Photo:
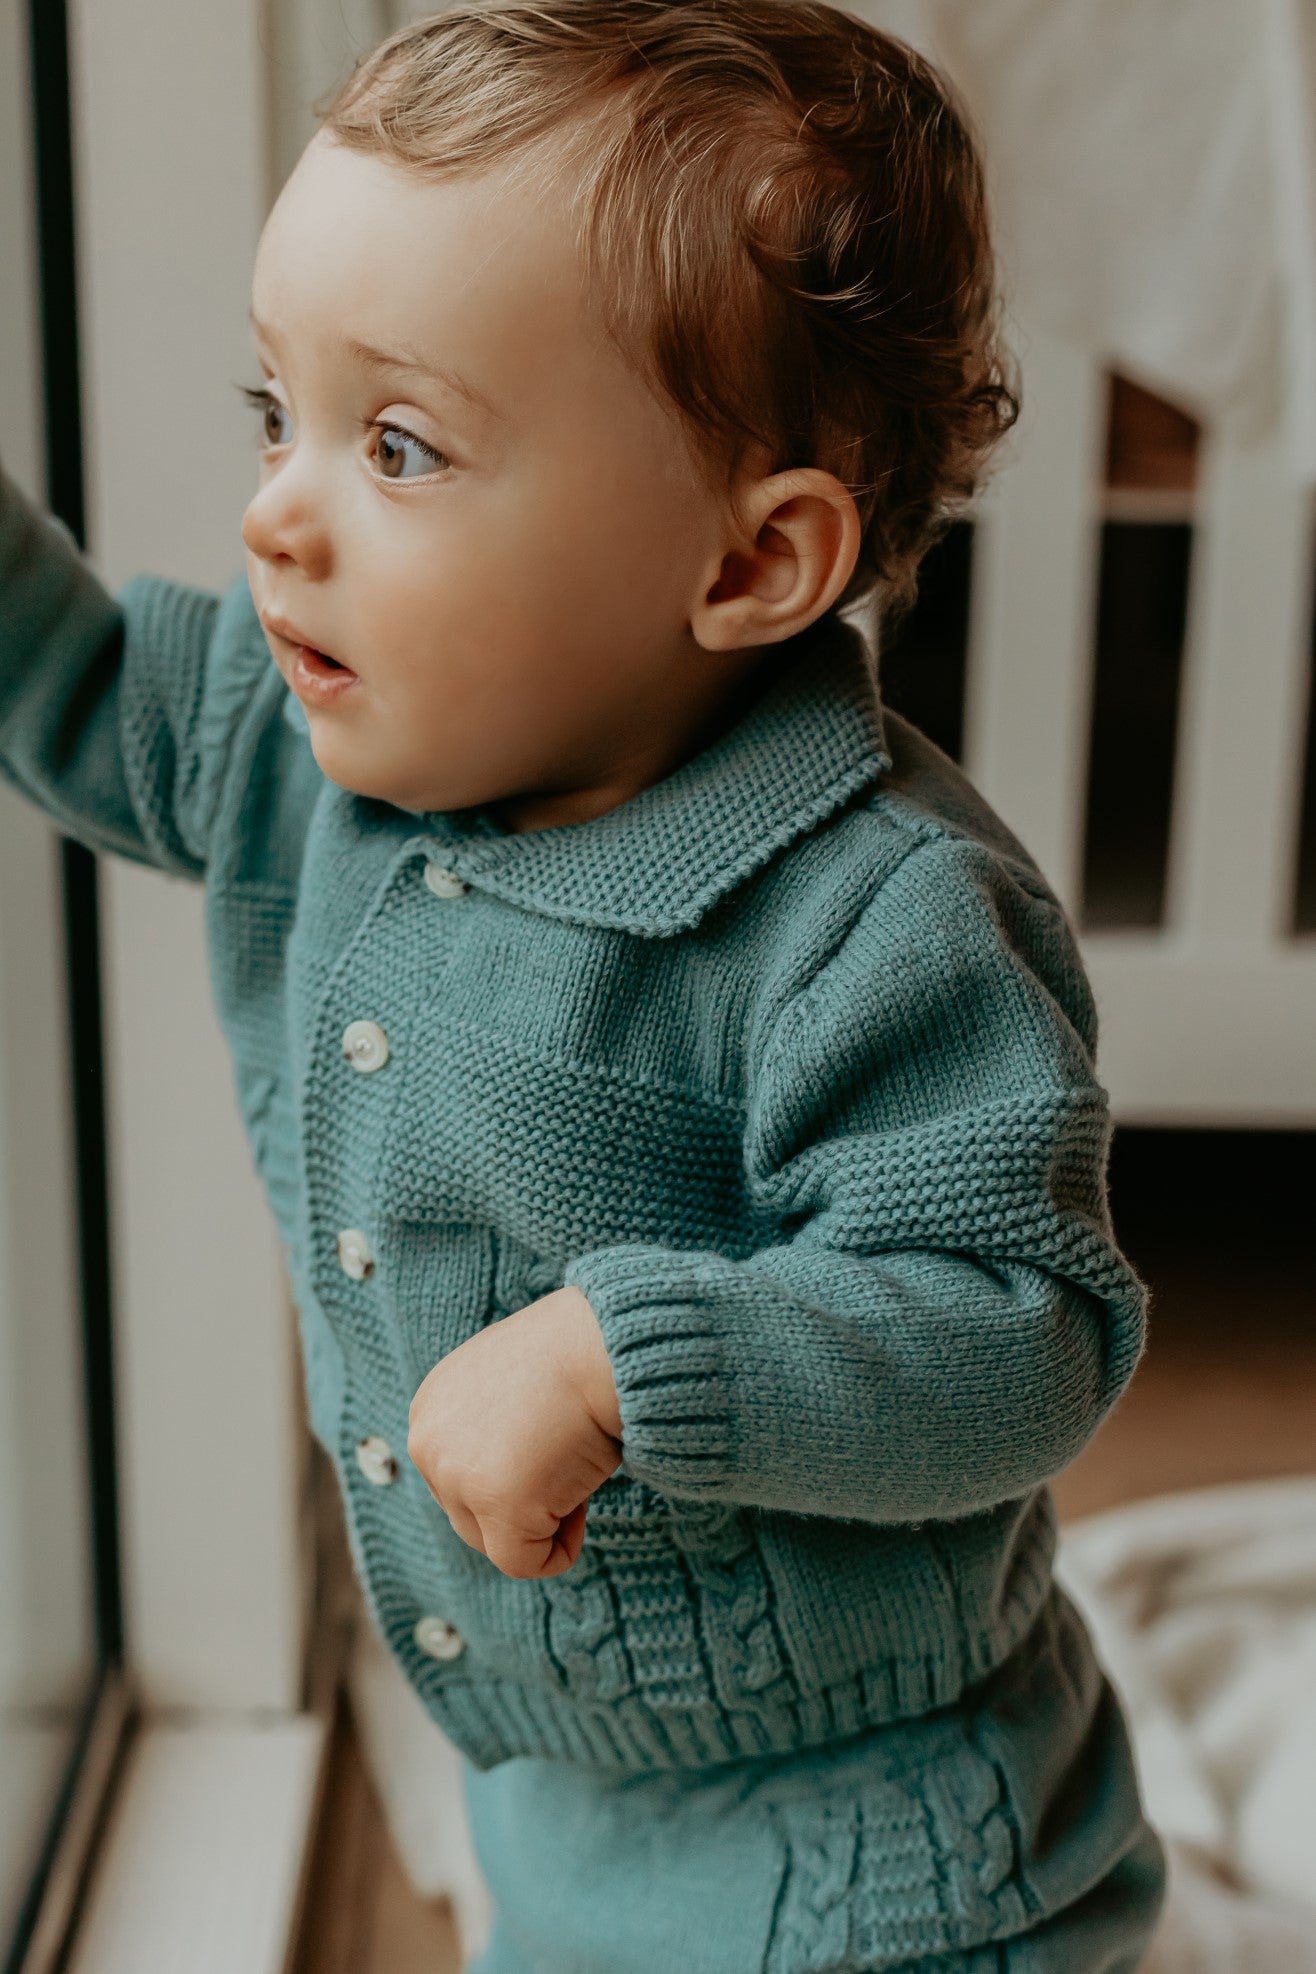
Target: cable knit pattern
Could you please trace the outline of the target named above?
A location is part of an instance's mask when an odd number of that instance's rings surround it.
[[[849,624],[825,620],[782,647],[731,730],[662,781],[595,821],[509,836],[486,810],[415,815],[328,784],[267,652],[243,578],[219,598],[144,575],[111,598],[72,547],[0,474],[0,770],[82,841],[205,883],[216,1004],[233,1052],[239,1107],[284,1245],[300,1312],[312,1422],[340,1474],[352,1547],[373,1617],[426,1707],[480,1770],[528,1753],[630,1769],[679,1770],[816,1746],[944,1708],[1008,1657],[1047,1603],[1056,1528],[1046,1481],[1078,1451],[1128,1380],[1142,1343],[1144,1289],[1115,1246],[1104,1197],[1109,1111],[1095,1073],[1096,1015],[1069,923],[1031,858],[952,762],[879,702],[865,641]],[[579,1563],[546,1583],[511,1581],[458,1539],[405,1458],[409,1400],[428,1367],[469,1336],[568,1281],[596,1308],[621,1398],[624,1462],[592,1498]],[[1009,1814],[990,1765],[961,1746],[914,1791],[896,1771],[837,1819],[784,1805],[779,1965],[816,1969],[931,1957],[1013,1925]],[[365,1019],[387,1036],[387,1061],[362,1074],[343,1055],[344,1030]],[[355,1457],[363,1437],[388,1442],[399,1470],[381,1483]]]
[[[1017,1934],[1037,1919],[1040,1901],[1020,1867],[1020,1832],[1002,1773],[978,1748],[971,1723],[955,1715],[892,1729],[883,1742],[872,1744],[851,1782],[820,1798],[805,1783],[784,1791],[767,1805],[779,1832],[785,1863],[764,1974],[849,1974],[853,1968],[907,1970],[915,1964],[947,1965],[943,1957]]]

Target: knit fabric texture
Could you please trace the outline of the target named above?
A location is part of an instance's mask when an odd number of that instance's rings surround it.
[[[593,821],[509,835],[486,809],[418,814],[342,791],[318,770],[301,711],[274,668],[243,576],[219,596],[146,575],[111,596],[60,529],[0,473],[0,770],[78,840],[205,884],[215,1002],[232,1051],[238,1100],[298,1299],[312,1425],[340,1474],[352,1549],[374,1621],[432,1715],[479,1769],[524,1752],[639,1768],[695,1766],[811,1745],[945,1705],[999,1664],[1036,1618],[1050,1586],[1056,1522],[1046,1481],[1076,1455],[1129,1379],[1141,1349],[1146,1289],[1114,1243],[1106,1199],[1109,1104],[1095,1073],[1096,1014],[1070,923],[1030,856],[955,764],[881,702],[866,640],[845,620],[823,619],[782,646],[737,724],[665,779]],[[620,1395],[624,1462],[592,1497],[578,1563],[546,1581],[510,1580],[458,1537],[405,1457],[409,1400],[435,1361],[482,1327],[566,1282],[580,1286],[598,1315]],[[365,1075],[344,1054],[344,1030],[363,1019],[384,1031],[388,1060]],[[370,1438],[397,1456],[391,1484],[357,1454]]]

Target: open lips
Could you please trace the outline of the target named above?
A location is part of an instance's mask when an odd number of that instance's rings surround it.
[[[284,620],[262,616],[261,621],[265,630],[289,647],[293,657],[292,688],[299,696],[318,704],[326,704],[340,696],[344,690],[358,682],[357,675],[349,668],[319,648],[305,641],[296,627]]]

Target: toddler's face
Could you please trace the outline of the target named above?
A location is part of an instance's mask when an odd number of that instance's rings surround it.
[[[249,582],[277,666],[305,707],[318,764],[340,786],[417,811],[501,802],[509,828],[538,827],[598,815],[667,772],[681,741],[759,654],[702,648],[690,630],[691,607],[713,582],[730,539],[722,502],[702,479],[676,417],[647,390],[590,320],[565,215],[495,175],[432,181],[316,135],[269,216],[253,275],[253,315],[264,376],[260,486],[243,519]]]

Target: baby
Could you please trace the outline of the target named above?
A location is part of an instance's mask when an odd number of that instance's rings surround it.
[[[263,230],[253,277],[260,483],[242,521],[247,570],[221,598],[145,575],[111,598],[65,534],[0,479],[0,765],[80,840],[207,883],[215,985],[245,1119],[297,1291],[313,1427],[336,1464],[369,1613],[424,1705],[463,1753],[471,1825],[496,1912],[480,1974],[823,1974],[883,1970],[1112,1974],[1137,1967],[1161,1903],[1162,1850],[1143,1816],[1120,1708],[1051,1569],[1056,1527],[1047,1482],[1084,1444],[1135,1368],[1146,1292],[1113,1240],[1104,1186],[1110,1115],[1094,1067],[1096,1014],[1067,917],[1028,853],[951,761],[879,701],[872,656],[848,606],[906,607],[924,555],[1016,412],[1001,361],[980,167],[961,109],[912,50],[820,0],[517,0],[457,7],[391,35],[337,92]]]

